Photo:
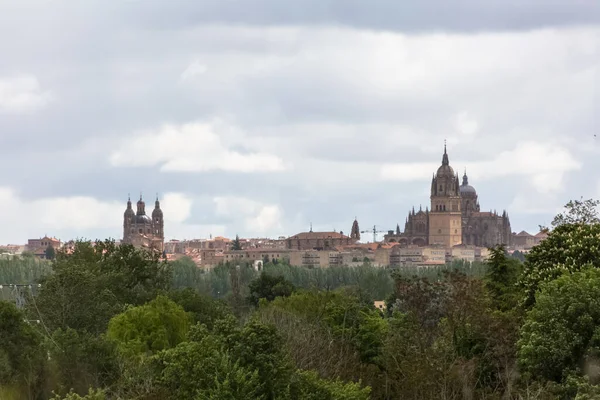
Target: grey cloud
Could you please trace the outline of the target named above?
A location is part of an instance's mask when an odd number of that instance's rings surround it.
[[[200,1],[180,0],[167,3],[157,0],[143,2],[131,1],[124,8],[129,18],[151,26],[163,28],[176,28],[182,24],[191,25],[203,23],[229,23],[263,25],[304,24],[338,24],[370,29],[410,31],[451,30],[466,31],[527,29],[548,26],[595,23],[600,19],[600,8],[596,3],[584,1],[542,0],[531,0],[526,2],[493,0],[484,1],[464,0],[450,1],[428,0],[416,2],[401,2],[390,0],[377,0],[366,2],[358,0],[307,0],[295,2],[283,2],[275,0],[237,1],[216,0]]]
[[[56,94],[55,102],[29,116],[0,115],[0,166],[4,172],[0,185],[18,188],[24,199],[63,196],[90,195],[102,200],[125,202],[127,193],[184,192],[195,198],[190,224],[226,224],[229,235],[241,230],[242,221],[215,215],[213,196],[236,196],[282,205],[285,233],[307,228],[308,221],[347,232],[355,214],[364,230],[373,224],[390,229],[403,220],[412,205],[428,204],[428,180],[406,183],[377,181],[378,165],[384,162],[439,162],[443,138],[455,135],[451,125],[453,116],[466,108],[481,124],[477,138],[450,149],[452,160],[485,161],[525,137],[543,141],[565,136],[583,142],[599,128],[595,120],[597,81],[595,90],[584,73],[597,70],[598,52],[575,52],[564,66],[572,72],[565,81],[553,82],[555,70],[522,76],[518,69],[504,81],[501,75],[460,77],[441,93],[411,93],[379,91],[359,85],[360,72],[346,80],[337,75],[354,66],[336,62],[320,44],[322,29],[343,26],[375,31],[434,32],[512,31],[599,23],[600,15],[596,2],[534,1],[524,2],[444,2],[431,0],[411,3],[391,1],[222,1],[82,2],[4,2],[0,4],[0,53],[7,55],[0,66],[0,78],[24,71],[38,76],[42,88]],[[237,174],[214,171],[198,174],[160,172],[158,168],[111,168],[106,161],[115,140],[136,131],[154,129],[164,123],[183,123],[220,117],[247,133],[245,141],[230,144],[235,149],[268,151],[292,162],[295,168],[283,174]],[[518,191],[535,196],[520,177],[475,181],[484,208],[507,208]],[[590,171],[598,171],[597,154],[584,153],[568,141],[564,144],[584,163],[581,171],[569,175],[558,203],[583,195],[590,185]],[[342,29],[325,37],[333,51],[357,40],[356,31]],[[194,59],[207,65],[206,73],[189,82],[180,82],[180,75]],[[532,228],[543,217],[510,210],[514,227]],[[257,72],[244,70],[271,58],[282,65]],[[538,55],[526,53],[521,60],[524,70]],[[361,50],[351,45],[346,54]],[[452,164],[460,172],[464,166]]]

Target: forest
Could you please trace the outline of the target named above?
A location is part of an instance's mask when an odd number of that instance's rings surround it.
[[[248,265],[221,265],[210,271],[199,270],[189,258],[167,263],[157,255],[110,241],[77,243],[73,254],[58,252],[51,262],[25,257],[0,261],[0,399],[104,400],[121,399],[341,399],[600,399],[600,223],[595,199],[570,201],[548,229],[549,236],[524,257],[511,257],[503,246],[494,247],[486,263],[457,263],[437,268],[402,268],[395,270],[371,266],[312,269],[267,263],[260,272]],[[374,308],[375,300],[385,300],[385,310]]]

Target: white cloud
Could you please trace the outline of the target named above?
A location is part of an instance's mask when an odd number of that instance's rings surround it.
[[[261,152],[254,152],[244,153],[230,149],[231,143],[227,143],[227,138],[235,136],[227,132],[228,127],[213,123],[191,123],[182,125],[166,125],[156,131],[137,134],[122,141],[118,147],[110,156],[110,163],[117,167],[141,167],[161,164],[161,171],[178,172],[199,172],[211,170],[219,170],[250,173],[268,171],[268,172],[281,171],[285,169],[282,159],[274,155]]]
[[[44,107],[52,98],[50,91],[43,91],[38,80],[34,75],[26,74],[21,74],[10,77],[0,78],[0,112],[3,111],[11,113],[19,113],[31,111]]]
[[[478,121],[471,116],[468,112],[463,111],[456,115],[454,123],[454,127],[459,136],[465,137],[468,140],[473,139],[474,136],[476,136],[479,130],[479,125]]]
[[[560,191],[564,186],[563,178],[566,173],[581,169],[582,163],[574,158],[570,151],[559,144],[529,141],[524,141],[519,143],[511,150],[501,152],[494,158],[490,160],[470,162],[465,161],[449,162],[454,166],[457,173],[456,165],[467,165],[470,177],[479,180],[489,180],[507,176],[523,176],[527,178],[540,194]],[[384,180],[407,181],[423,180],[437,170],[440,164],[426,163],[403,163],[398,164],[384,164],[380,170],[380,178]]]
[[[283,212],[279,206],[274,204],[265,204],[247,198],[235,197],[214,197],[217,215],[222,216],[230,217],[244,221],[244,228],[249,232],[261,235],[268,234],[272,236],[277,236],[282,229]]]
[[[181,193],[168,193],[161,199],[160,206],[163,211],[165,220],[165,224],[174,223],[181,223],[188,219],[191,214],[191,209],[193,202],[189,196]]]
[[[196,77],[204,74],[208,71],[208,67],[204,64],[199,61],[200,60],[195,60],[183,71],[180,77],[180,81],[188,81],[192,80]]]
[[[438,169],[440,164],[438,164],[432,162],[428,163],[405,163],[385,164],[380,167],[380,178],[385,181],[401,181],[406,182],[423,180],[432,177],[432,174]]]
[[[102,201],[90,196],[53,197],[30,200],[22,198],[10,187],[0,187],[0,209],[11,211],[0,214],[0,223],[5,229],[0,230],[0,243],[25,243],[27,239],[45,235],[56,236],[63,240],[74,239],[78,237],[90,239],[102,239],[110,237],[117,239],[122,237],[123,214],[126,207],[126,201]],[[225,227],[221,225],[194,225],[184,223],[190,215],[193,199],[183,193],[167,193],[160,199],[165,219],[165,233],[167,237],[206,237],[210,234],[216,235],[225,233]],[[153,200],[146,200],[146,213],[150,215],[154,207]],[[134,198],[132,207],[136,207]]]

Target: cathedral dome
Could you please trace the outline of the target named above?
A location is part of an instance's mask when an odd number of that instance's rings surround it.
[[[142,215],[136,215],[135,219],[135,223],[138,224],[151,224],[152,221],[150,217],[144,214]]]
[[[460,187],[460,194],[463,195],[471,195],[476,196],[476,192],[475,188],[468,183],[468,178],[465,170],[465,174],[463,175],[463,179],[462,183]]]
[[[452,167],[450,165],[446,164],[444,165],[443,163],[438,169],[436,174],[438,175],[436,176],[447,176],[454,177],[454,171]]]

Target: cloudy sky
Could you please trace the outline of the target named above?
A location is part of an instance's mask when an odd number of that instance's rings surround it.
[[[452,167],[461,174],[466,167],[471,184],[477,189],[482,210],[508,210],[514,232],[548,223],[570,198],[600,197],[600,2],[588,0],[405,0],[297,0],[160,0],[98,1],[0,0],[0,243],[18,243],[47,234],[64,239],[122,237],[122,217],[129,192],[135,201],[142,191],[151,209],[157,192],[165,211],[167,238],[200,238],[216,235],[269,236],[290,235],[307,229],[349,231],[355,215],[363,228],[391,229],[403,222],[410,207],[428,204],[431,175],[440,163],[445,138]]]

